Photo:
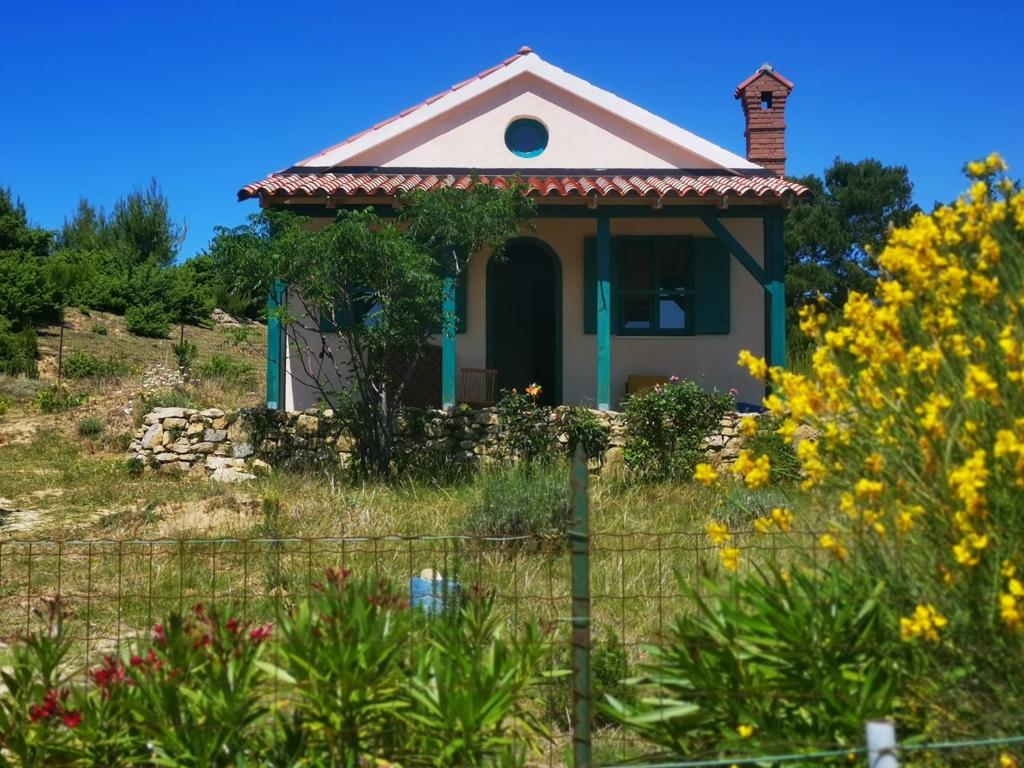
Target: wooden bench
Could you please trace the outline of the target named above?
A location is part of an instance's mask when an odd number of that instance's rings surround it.
[[[626,388],[627,394],[635,394],[652,388],[657,384],[664,384],[669,382],[669,376],[655,375],[634,375],[630,374],[627,379],[627,384]]]
[[[456,397],[457,401],[478,408],[494,405],[497,399],[497,369],[460,368],[457,380]]]

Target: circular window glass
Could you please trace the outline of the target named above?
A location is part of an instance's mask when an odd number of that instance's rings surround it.
[[[510,123],[505,132],[505,143],[509,150],[520,157],[528,158],[539,156],[546,148],[548,141],[548,132],[543,124],[533,118],[519,118]]]

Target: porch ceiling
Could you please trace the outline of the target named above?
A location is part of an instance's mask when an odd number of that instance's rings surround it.
[[[732,197],[768,199],[809,198],[812,194],[806,186],[771,175],[752,175],[675,172],[670,174],[644,172],[604,173],[588,173],[530,174],[521,176],[529,195],[547,198],[557,197],[652,198],[715,198]],[[288,169],[242,188],[238,193],[239,201],[254,198],[392,197],[415,190],[428,190],[444,186],[467,187],[473,182],[470,173],[416,172],[394,173],[317,171]],[[481,174],[480,179],[500,187],[508,184],[512,174],[490,175]]]

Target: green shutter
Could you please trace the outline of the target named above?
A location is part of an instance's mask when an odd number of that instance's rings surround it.
[[[716,238],[694,238],[694,321],[693,326],[695,334],[726,334],[730,333],[731,299],[730,272],[731,264],[730,254],[724,245]]]
[[[596,294],[597,290],[596,281],[596,238],[590,237],[584,239],[584,259],[583,280],[584,334],[596,335]]]
[[[349,319],[343,305],[334,304],[333,311],[323,313],[320,318],[319,327],[321,332],[328,333],[334,333],[349,327]],[[372,299],[368,297],[354,301],[354,323],[360,323],[373,306]]]

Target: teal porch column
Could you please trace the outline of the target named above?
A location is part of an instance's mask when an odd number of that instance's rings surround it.
[[[767,313],[768,317],[766,333],[767,356],[770,365],[784,367],[786,363],[786,317],[784,280],[785,274],[783,224],[781,213],[772,212],[763,219],[765,231],[765,254],[767,279],[764,285],[768,301]]]
[[[444,281],[443,317],[442,330],[442,408],[447,409],[453,408],[456,400],[456,332],[457,328],[456,309],[456,289],[455,262],[456,256],[454,250],[449,255]]]
[[[267,358],[266,381],[266,408],[272,410],[283,410],[285,406],[284,401],[284,335],[281,322],[276,310],[286,303],[286,283],[278,278],[272,283],[267,302]]]
[[[597,344],[596,397],[598,410],[605,411],[610,410],[611,400],[611,328],[612,324],[611,309],[611,251],[610,218],[607,213],[599,213],[597,220],[596,265],[596,338]]]

